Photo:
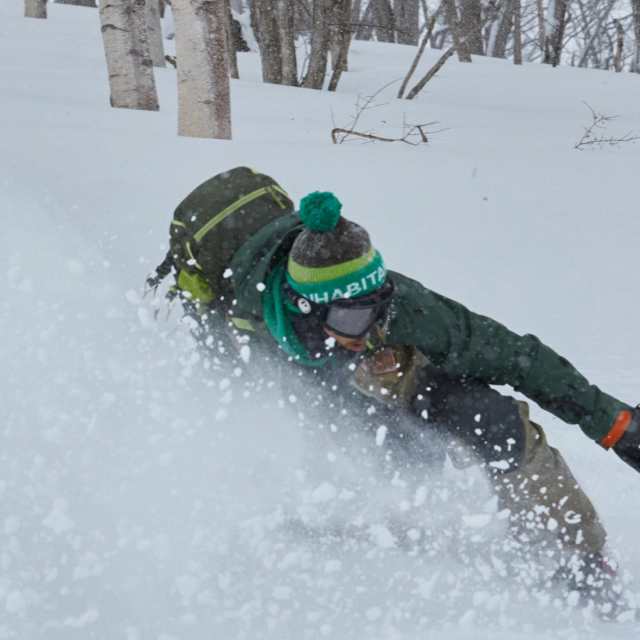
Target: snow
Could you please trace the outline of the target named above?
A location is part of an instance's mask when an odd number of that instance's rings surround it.
[[[582,101],[619,118],[610,125],[613,134],[640,129],[640,87],[635,76],[537,65],[519,69],[498,60],[451,61],[415,102],[394,101],[397,82],[378,95],[379,106],[363,115],[362,127],[395,136],[404,122],[440,122],[428,145],[330,143],[330,129],[350,124],[356,99],[402,77],[415,51],[409,47],[355,42],[350,68],[336,95],[262,84],[255,53],[240,55],[241,81],[233,81],[233,142],[178,139],[174,69],[157,70],[160,113],[111,110],[96,11],[52,3],[47,21],[24,20],[19,0],[5,0],[0,7],[0,210],[4,225],[0,240],[0,361],[4,364],[0,388],[0,638],[290,638],[463,639],[631,638],[639,631],[637,622],[603,623],[552,600],[525,600],[487,544],[500,528],[503,516],[477,508],[489,499],[477,478],[451,471],[448,483],[379,476],[365,455],[355,459],[340,448],[310,451],[301,435],[297,404],[281,403],[267,387],[246,397],[242,377],[206,370],[176,309],[143,292],[144,278],[165,255],[171,210],[194,186],[216,173],[242,163],[270,172],[298,199],[312,190],[333,190],[343,202],[345,214],[365,225],[388,265],[522,332],[534,332],[568,357],[597,384],[627,401],[638,401],[639,347],[637,178],[640,150],[637,144],[579,152],[572,148],[590,117]],[[569,427],[532,406],[533,416],[563,453],[605,520],[613,547],[631,578],[640,576],[638,475]],[[400,544],[389,522],[402,522],[410,541],[436,532],[433,553],[412,554]],[[455,558],[462,521],[469,530],[466,565]],[[291,517],[322,532],[315,537],[287,529]],[[353,525],[353,538],[331,533],[345,521]],[[361,447],[383,451],[374,434]],[[344,433],[343,425],[326,427],[323,433]],[[421,70],[438,56],[429,52]]]

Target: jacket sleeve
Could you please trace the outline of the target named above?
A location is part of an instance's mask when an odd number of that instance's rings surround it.
[[[477,379],[488,384],[509,385],[567,423],[578,424],[587,436],[600,441],[610,430],[619,412],[630,407],[592,385],[572,364],[532,335],[519,336],[491,318],[471,312],[461,304],[426,289],[417,282],[403,278],[398,288],[397,306],[391,326],[392,340],[416,345],[431,362],[452,377]]]

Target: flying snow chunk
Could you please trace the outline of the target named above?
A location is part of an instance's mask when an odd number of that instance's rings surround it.
[[[492,517],[491,514],[471,514],[469,515],[463,515],[462,518],[464,525],[468,528],[474,529],[478,529],[486,527],[490,522]]]
[[[325,482],[320,485],[312,492],[311,497],[311,501],[315,503],[326,503],[336,498],[337,492],[335,487],[331,484],[327,482]]]
[[[374,543],[380,548],[386,549],[395,547],[396,543],[395,538],[386,526],[382,525],[372,525],[369,530],[369,533]]]
[[[26,600],[22,593],[19,591],[12,591],[6,596],[5,603],[5,610],[9,613],[18,615],[24,613],[27,605]]]
[[[264,292],[266,289],[266,285],[263,283],[261,282],[256,285],[256,289],[260,292]]]
[[[380,618],[382,614],[382,610],[378,607],[372,607],[366,610],[366,616],[369,621],[374,621]]]
[[[66,513],[66,501],[62,499],[56,499],[50,512],[42,523],[57,534],[61,534],[68,531],[74,527],[74,522],[70,519]]]
[[[228,268],[223,272],[223,278],[226,279],[231,278],[233,274],[233,273],[232,269]]]
[[[74,275],[81,275],[85,272],[85,268],[83,263],[77,260],[73,259],[69,259],[66,263],[66,267],[68,272]]]
[[[130,304],[135,305],[139,305],[141,302],[141,298],[138,292],[133,289],[129,289],[125,294],[125,298]]]
[[[376,436],[376,446],[381,447],[384,443],[388,432],[388,428],[384,425],[382,425],[377,429]]]
[[[335,573],[341,571],[342,567],[341,561],[334,559],[328,560],[325,564],[324,569],[325,573]]]

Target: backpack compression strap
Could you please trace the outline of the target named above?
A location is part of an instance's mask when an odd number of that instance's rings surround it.
[[[154,276],[150,276],[146,281],[148,286],[153,289],[157,288],[162,281],[168,276],[172,269],[174,264],[173,256],[170,248],[164,259],[156,268]]]

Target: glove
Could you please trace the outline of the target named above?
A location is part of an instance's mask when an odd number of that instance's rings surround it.
[[[612,447],[615,453],[625,462],[640,473],[640,405],[631,413],[631,420],[624,433],[617,443]]]

